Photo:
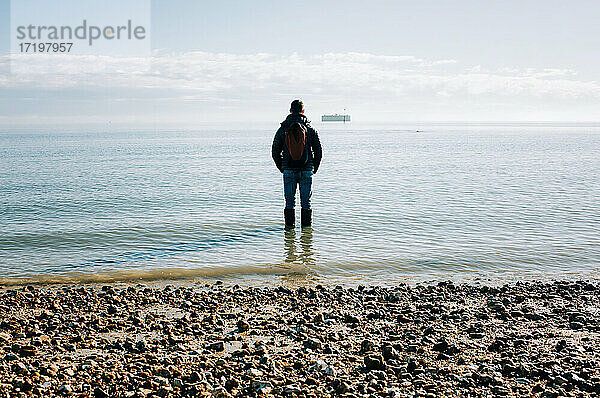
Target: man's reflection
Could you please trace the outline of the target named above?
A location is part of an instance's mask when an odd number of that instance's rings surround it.
[[[285,229],[284,236],[285,260],[286,263],[290,263],[295,262],[297,258],[296,251],[296,233],[295,229],[291,228],[292,229]]]
[[[287,263],[300,263],[305,266],[309,267],[315,265],[313,246],[313,231],[312,227],[305,227],[301,229],[299,241],[300,251],[297,250],[296,233],[296,229],[286,229],[284,232],[284,239],[285,261]]]
[[[303,227],[300,238],[301,253],[299,253],[300,261],[306,266],[313,266],[315,262],[313,256],[314,254],[312,244],[313,246],[313,231],[312,227]]]

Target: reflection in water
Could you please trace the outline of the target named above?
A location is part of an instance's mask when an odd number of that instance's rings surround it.
[[[299,254],[300,260],[305,266],[310,267],[314,266],[315,263],[313,255],[314,255],[312,244],[313,246],[313,231],[312,227],[306,227],[302,229],[300,239],[301,253]]]
[[[295,229],[286,229],[284,233],[284,240],[285,262],[288,263],[299,263],[308,268],[312,267],[315,263],[314,259],[313,242],[313,231],[312,227],[305,227],[301,229],[301,234],[299,240],[299,245],[300,249],[298,252],[296,237],[297,234]]]
[[[284,234],[285,259],[285,263],[291,263],[295,261],[297,257],[296,254],[296,245],[295,241],[296,237],[296,232],[294,228],[286,228]]]

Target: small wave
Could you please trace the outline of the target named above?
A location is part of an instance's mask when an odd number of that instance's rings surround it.
[[[36,284],[43,285],[52,284],[129,282],[186,279],[212,279],[224,277],[245,276],[283,276],[306,275],[315,273],[301,263],[282,263],[281,264],[251,265],[232,267],[216,267],[191,269],[187,268],[171,268],[104,271],[92,273],[86,272],[76,272],[48,275],[37,275],[13,278],[0,278],[0,286],[15,286]]]

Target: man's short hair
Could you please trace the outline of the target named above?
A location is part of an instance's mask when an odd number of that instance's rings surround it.
[[[304,106],[302,101],[298,99],[292,101],[290,109],[291,114],[292,113],[300,113],[304,110]]]

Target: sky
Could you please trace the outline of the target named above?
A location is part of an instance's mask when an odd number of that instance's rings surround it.
[[[0,131],[21,128],[48,128],[103,129],[109,126],[121,128],[196,128],[212,124],[255,124],[281,121],[294,98],[303,98],[309,118],[317,120],[321,114],[348,111],[355,122],[403,123],[460,121],[473,122],[597,122],[600,108],[600,24],[596,23],[600,10],[598,1],[510,0],[466,1],[401,0],[284,2],[260,0],[253,1],[151,0],[151,56],[66,56],[59,70],[44,70],[40,57],[29,57],[20,73],[14,73],[15,55],[10,56],[10,0],[0,0]],[[31,19],[44,8],[31,7]]]

